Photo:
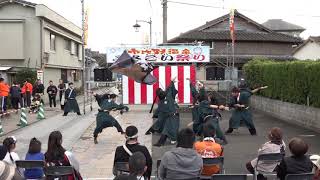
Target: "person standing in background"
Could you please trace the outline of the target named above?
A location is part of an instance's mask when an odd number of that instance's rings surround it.
[[[33,90],[32,94],[34,97],[36,93],[37,95],[37,93],[41,95],[41,96],[44,95],[44,86],[41,81],[42,80],[38,79],[37,80],[34,86],[34,90]]]
[[[62,111],[64,108],[64,100],[61,98],[65,97],[63,96],[66,89],[66,86],[62,79],[61,80],[60,78],[58,87],[59,93],[59,99]]]
[[[52,80],[50,80],[49,83],[49,88],[48,86],[47,91],[49,98],[50,107],[52,107],[52,101],[55,108],[56,106],[56,97],[57,91],[58,91],[56,86],[54,85],[53,84]]]
[[[0,93],[1,103],[0,101],[1,105],[1,113],[5,113],[7,109],[7,100],[9,93],[10,89],[9,91],[10,87],[5,83],[3,78],[0,78]]]
[[[30,107],[31,105],[31,95],[33,91],[33,87],[31,83],[30,84],[30,79],[28,78],[24,83],[24,85],[21,90],[23,95],[24,101],[24,107]]]
[[[15,110],[18,110],[19,108],[19,103],[21,100],[21,89],[17,83],[18,82],[13,82],[13,84],[10,89],[11,102],[12,106]]]

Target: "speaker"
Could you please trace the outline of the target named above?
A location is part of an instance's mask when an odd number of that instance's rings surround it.
[[[104,70],[104,81],[109,81],[107,82],[112,81],[113,75],[112,71],[111,71],[107,68],[105,69]]]
[[[107,81],[112,81],[112,78],[113,74],[108,68],[104,68],[102,69],[94,69],[94,81],[106,82]]]

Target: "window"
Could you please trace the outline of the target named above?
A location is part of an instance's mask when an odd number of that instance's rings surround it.
[[[75,56],[79,57],[79,44],[75,43]]]
[[[67,39],[65,39],[65,50],[71,51],[71,40]]]
[[[214,42],[209,42],[210,49],[214,49]]]
[[[80,81],[81,79],[81,72],[78,70],[74,70],[73,72],[72,70],[73,76],[73,81]]]
[[[206,80],[224,80],[225,78],[225,69],[221,67],[207,67],[206,70]]]
[[[205,46],[209,46],[211,48],[209,49],[214,49],[214,44],[215,46],[214,42],[205,42],[204,44]]]
[[[51,51],[55,51],[56,49],[56,36],[55,35],[51,33],[50,36],[50,49]]]

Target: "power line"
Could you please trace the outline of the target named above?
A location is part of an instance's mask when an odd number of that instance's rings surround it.
[[[169,1],[167,2],[178,4],[193,6],[209,8],[220,9],[225,9],[225,7],[223,3],[223,7],[214,6],[202,4],[189,3],[177,1]],[[290,15],[296,16],[307,17],[316,18],[320,18],[320,15],[313,15],[297,14],[292,14]],[[245,9],[237,8],[237,10],[245,11],[249,12],[258,13],[262,13],[260,12],[264,10],[265,9],[261,10]]]
[[[203,7],[212,8],[221,9],[221,7],[206,5],[199,4],[189,3],[184,2],[172,1],[167,1],[169,2],[177,4],[189,5],[194,6]]]

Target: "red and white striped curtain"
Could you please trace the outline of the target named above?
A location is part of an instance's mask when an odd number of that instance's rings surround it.
[[[178,82],[175,83],[175,86],[178,91],[177,97],[180,104],[188,104],[192,102],[192,98],[189,83],[191,81],[195,83],[196,75],[196,71],[195,66],[185,65],[171,66],[161,66],[153,71],[152,74],[158,79],[157,83],[153,84],[154,85],[149,85],[138,83],[131,79],[126,76],[122,76],[123,103],[124,104],[152,104],[155,97],[155,93],[157,88],[162,88],[164,91],[167,86],[168,87],[170,83],[172,78],[177,77]],[[186,79],[190,77],[190,81],[188,80]]]

